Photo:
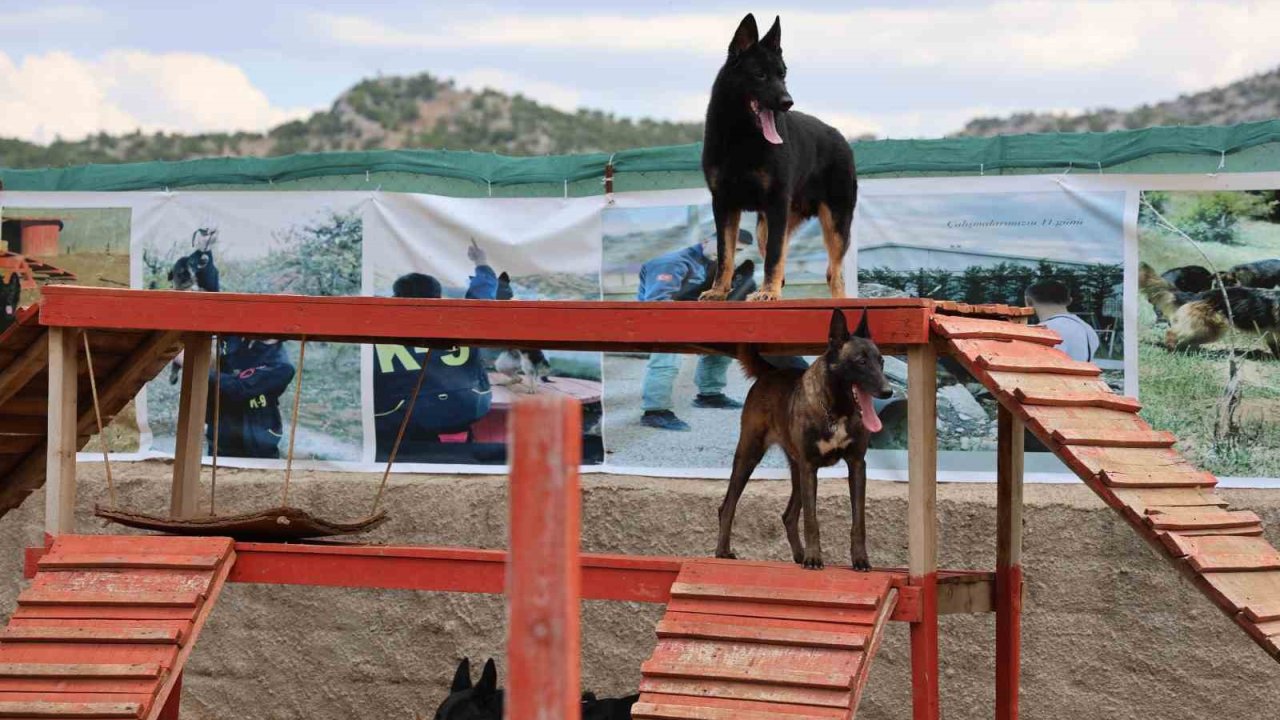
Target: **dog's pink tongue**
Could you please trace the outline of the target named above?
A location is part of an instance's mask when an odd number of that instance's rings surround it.
[[[871,433],[877,433],[883,428],[882,423],[877,414],[870,394],[855,387],[855,393],[858,399],[862,423],[865,428]]]
[[[760,122],[762,132],[766,140],[772,144],[783,144],[783,140],[778,133],[776,128],[774,112],[766,109],[761,109],[757,111]]]

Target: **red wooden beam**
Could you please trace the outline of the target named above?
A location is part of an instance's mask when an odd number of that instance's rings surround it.
[[[509,501],[511,559],[507,583],[509,680],[505,716],[516,719],[577,720],[580,716],[580,574],[579,570],[580,504],[578,469],[581,461],[581,408],[578,402],[561,395],[546,394],[519,399],[513,407],[509,435],[513,438]]]
[[[778,353],[813,354],[824,348],[832,310],[841,307],[855,326],[866,310],[873,339],[886,348],[928,343],[932,301],[919,299],[805,300],[770,303],[701,302],[503,301],[438,300],[360,297],[324,297],[132,290],[48,285],[41,301],[40,322],[47,326],[139,331],[168,330],[351,342],[451,343],[461,340],[472,346],[524,346],[586,350],[649,351],[654,349],[692,351],[750,343]]]

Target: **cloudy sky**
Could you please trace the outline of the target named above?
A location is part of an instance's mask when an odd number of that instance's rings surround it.
[[[425,72],[457,78],[463,85],[517,91],[560,108],[591,107],[635,117],[698,119],[705,107],[707,90],[738,20],[748,10],[769,22],[780,7],[723,2],[572,2],[568,0],[443,2],[401,0],[310,2],[126,0],[75,3],[0,0],[0,136],[46,142],[59,135],[72,140],[94,132],[260,130],[329,105],[337,94],[365,76]],[[820,115],[850,134],[869,132],[891,137],[929,137],[955,130],[973,116],[1028,110],[1078,110],[1102,106],[1127,107],[1221,84],[1280,65],[1280,3],[1275,0],[1005,0],[794,0],[784,5],[783,44],[797,107]]]

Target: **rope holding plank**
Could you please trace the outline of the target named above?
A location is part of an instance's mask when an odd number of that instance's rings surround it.
[[[110,463],[108,442],[103,431],[103,425],[89,338],[89,334],[86,330],[82,335],[86,359],[86,364],[90,382],[90,386],[95,416],[98,436],[100,441],[108,490],[109,500],[112,508],[117,507],[117,498],[113,480],[112,468]]]
[[[281,506],[288,507],[288,498],[290,486],[300,402],[302,392],[305,363],[305,356],[307,345],[307,338],[303,335],[301,342],[294,402],[293,403],[289,445],[287,453],[286,466],[282,495]]]

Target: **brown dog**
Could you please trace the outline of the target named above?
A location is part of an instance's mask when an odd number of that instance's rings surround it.
[[[748,394],[741,416],[741,429],[728,490],[719,512],[719,534],[716,557],[735,558],[730,541],[735,508],[751,475],[768,448],[776,444],[783,448],[791,468],[792,492],[782,519],[795,562],[813,570],[823,566],[816,506],[817,470],[844,459],[848,466],[853,518],[850,537],[853,568],[870,570],[865,537],[865,456],[870,435],[881,428],[871,397],[888,398],[893,392],[883,373],[883,358],[869,336],[865,312],[857,331],[851,336],[842,310],[832,313],[827,351],[805,370],[773,368],[753,348],[743,347],[738,357],[747,375],[757,379]],[[803,509],[805,540],[800,539],[798,521]]]

